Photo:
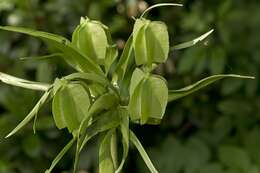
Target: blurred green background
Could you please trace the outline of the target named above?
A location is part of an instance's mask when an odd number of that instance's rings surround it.
[[[259,87],[260,47],[260,0],[185,0],[181,1],[161,0],[41,0],[0,0],[0,25],[6,25],[23,26],[63,35],[70,38],[72,31],[79,22],[80,16],[87,16],[93,19],[101,20],[105,24],[110,27],[114,41],[121,50],[126,40],[131,33],[134,21],[131,17],[138,17],[142,11],[152,4],[164,2],[178,2],[183,3],[185,7],[164,7],[151,11],[149,18],[153,20],[162,20],[168,25],[172,45],[192,39],[213,28],[215,32],[205,42],[192,48],[178,51],[172,52],[167,63],[159,67],[156,72],[164,75],[169,82],[169,87],[177,89],[210,75],[222,73],[235,73],[255,76],[257,80],[249,80],[227,79],[183,99],[173,102],[168,105],[165,117],[160,126],[133,126],[134,130],[144,145],[156,166],[161,173],[260,173],[260,94]],[[0,173],[39,173],[48,168],[52,160],[69,139],[67,131],[58,131],[53,124],[49,104],[40,111],[37,127],[37,133],[33,135],[32,126],[28,126],[10,139],[3,138],[24,117],[37,101],[41,93],[4,85],[0,83]],[[42,55],[48,54],[48,48],[41,42],[28,36],[0,31],[0,71],[28,79],[46,82],[52,82],[55,78],[71,72],[67,65],[58,59],[46,61],[22,60],[18,58],[29,56]],[[80,173],[97,173],[97,141],[92,140],[83,152],[80,161]],[[132,147],[124,171],[126,173],[148,173],[148,170],[136,150]],[[64,158],[54,171],[56,173],[67,172],[71,171],[74,154],[72,149]]]

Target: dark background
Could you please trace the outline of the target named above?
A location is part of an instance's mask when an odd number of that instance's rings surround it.
[[[167,112],[160,126],[133,126],[135,132],[144,145],[160,173],[260,173],[260,94],[259,90],[260,40],[260,0],[193,0],[173,1],[153,0],[147,1],[127,0],[9,0],[0,0],[0,25],[6,25],[23,26],[63,35],[70,39],[73,30],[79,22],[81,16],[87,16],[93,19],[101,20],[105,24],[110,27],[114,40],[121,49],[132,30],[134,21],[131,16],[138,17],[143,10],[149,5],[164,2],[182,2],[185,7],[164,7],[150,11],[149,19],[165,21],[168,26],[172,45],[195,38],[213,28],[215,32],[203,43],[189,49],[172,52],[167,63],[159,68],[157,72],[165,76],[169,82],[169,88],[177,89],[210,75],[224,73],[235,73],[255,76],[257,80],[226,79],[183,99],[170,103],[167,108]],[[37,134],[33,134],[32,125],[27,126],[16,135],[9,139],[3,137],[22,120],[39,98],[41,93],[0,84],[0,173],[37,173],[42,172],[49,167],[52,160],[68,141],[70,137],[67,131],[59,131],[55,127],[51,116],[50,105],[45,106],[40,112],[37,127]],[[18,58],[22,57],[48,54],[47,47],[40,41],[24,35],[0,31],[0,71],[27,79],[51,83],[55,78],[72,72],[65,63],[57,59],[46,61],[23,61]],[[97,141],[92,140],[81,155],[80,165],[81,173],[97,173]],[[135,149],[131,148],[125,168],[125,173],[144,173],[149,171]],[[71,171],[74,154],[72,149],[58,165],[54,172],[58,173]]]

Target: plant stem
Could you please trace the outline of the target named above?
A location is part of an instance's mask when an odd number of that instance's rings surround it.
[[[118,167],[118,156],[117,145],[117,141],[116,130],[114,130],[114,131],[111,138],[111,154],[114,166],[115,171]]]

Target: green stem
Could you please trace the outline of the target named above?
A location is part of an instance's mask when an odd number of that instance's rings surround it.
[[[115,130],[112,135],[111,140],[111,154],[114,166],[115,171],[118,167],[118,156],[117,145],[117,141],[116,130]]]

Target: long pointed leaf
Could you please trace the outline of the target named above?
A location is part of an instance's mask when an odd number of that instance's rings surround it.
[[[80,151],[82,150],[84,146],[88,141],[90,139],[94,136],[101,132],[105,131],[109,129],[117,127],[119,125],[120,121],[118,114],[114,111],[108,111],[102,115],[92,124],[86,129],[84,134],[82,135],[83,139],[80,146]]]
[[[110,141],[110,153],[112,161],[112,162],[114,169],[117,169],[118,167],[118,154],[117,139],[117,134],[115,129],[111,129],[112,132],[113,130],[112,135]],[[115,173],[115,171],[112,172]]]
[[[34,107],[31,111],[24,119],[24,120],[19,123],[5,138],[7,138],[13,135],[22,128],[37,114],[39,110],[46,101],[48,98],[51,92],[51,90],[47,91],[44,94]]]
[[[100,75],[92,73],[73,73],[69,75],[64,77],[64,79],[69,80],[81,79],[82,80],[88,80],[90,81],[99,83],[103,85],[104,86],[108,85],[109,84],[108,80],[104,77]]]
[[[169,90],[168,102],[173,101],[177,99],[181,98],[194,92],[202,88],[207,86],[207,85],[211,84],[216,81],[225,78],[241,78],[250,79],[254,79],[254,77],[248,76],[244,76],[232,74],[224,74],[220,75],[214,75],[201,80],[193,84],[178,90]]]
[[[136,136],[131,130],[130,133],[130,140],[135,146],[139,152],[144,161],[151,172],[152,173],[158,173],[158,172],[151,161],[149,157],[144,149],[142,145]]]
[[[109,114],[105,112],[105,115],[101,115],[101,116],[96,122],[89,126],[88,125],[90,117],[91,117],[95,114],[103,110],[103,111],[106,110],[111,107],[114,106],[117,98],[112,94],[108,93],[108,94],[103,95],[100,97],[94,102],[89,110],[89,115],[84,118],[80,125],[77,136],[78,139],[77,144],[74,163],[74,172],[77,171],[77,167],[79,158],[80,151],[81,151],[83,147],[88,141],[90,139],[98,133],[106,130],[114,126],[114,123],[117,124],[117,122],[113,122],[113,118],[112,117],[111,121],[107,120]],[[109,121],[109,123],[105,122]],[[100,126],[104,125],[103,126],[103,127]],[[101,124],[104,123],[106,124]]]
[[[120,109],[120,115],[122,120],[121,120],[122,122],[120,124],[120,130],[122,134],[123,153],[121,162],[119,166],[115,172],[116,173],[120,173],[126,160],[128,154],[129,146],[129,120],[128,111],[126,109],[122,109],[121,111]]]
[[[134,54],[132,42],[133,42],[133,35],[130,35],[130,36],[126,43],[122,53],[116,66],[115,71],[115,75],[118,81],[122,81],[125,75],[130,68],[134,63]]]
[[[99,173],[114,173],[115,171],[114,165],[113,163],[113,159],[112,157],[110,147],[111,149],[111,144],[112,136],[114,132],[114,129],[112,129],[107,132],[106,133],[103,138],[100,144],[99,149]]]
[[[0,26],[0,29],[8,31],[16,32],[21,33],[40,38],[44,41],[46,41],[54,46],[58,49],[63,53],[64,53],[64,60],[69,64],[75,68],[80,71],[87,72],[95,72],[100,74],[104,74],[103,73],[99,66],[93,62],[90,58],[87,57],[76,48],[74,46],[69,40],[64,37],[50,33],[45,32],[41,31],[38,31],[22,27],[4,26]]]
[[[156,4],[148,8],[144,11],[140,17],[141,18],[148,12],[153,9],[158,7],[169,6],[177,6],[182,7],[183,5],[182,4],[174,3],[159,3],[157,4]]]
[[[78,138],[76,151],[75,155],[74,168],[74,173],[77,171],[77,170],[79,155],[81,151],[87,142],[93,137],[100,133],[110,129],[115,128],[119,125],[120,121],[119,116],[112,111],[109,111],[100,116],[96,121],[89,126],[87,127],[83,127],[85,123],[83,122],[82,122],[78,132],[77,137]],[[89,119],[85,119],[82,121],[88,122]]]
[[[45,173],[51,173],[51,172],[57,164],[67,152],[72,146],[74,143],[76,139],[77,138],[73,138],[60,152],[54,159],[52,162],[52,163],[49,169],[46,170]]]
[[[23,57],[19,59],[21,60],[43,60],[50,59],[56,57],[61,57],[64,55],[61,53],[54,53],[52,54],[40,56]]]
[[[210,35],[214,30],[213,28],[212,30],[211,30],[204,34],[190,41],[185,42],[174,46],[170,49],[174,50],[178,50],[187,48],[193,46],[202,41]]]
[[[0,81],[2,81],[4,83],[11,85],[20,87],[29,89],[34,90],[46,91],[51,87],[49,86],[51,85],[42,83],[38,82],[35,82],[27,80],[26,80],[9,75],[4,73],[0,72]]]

